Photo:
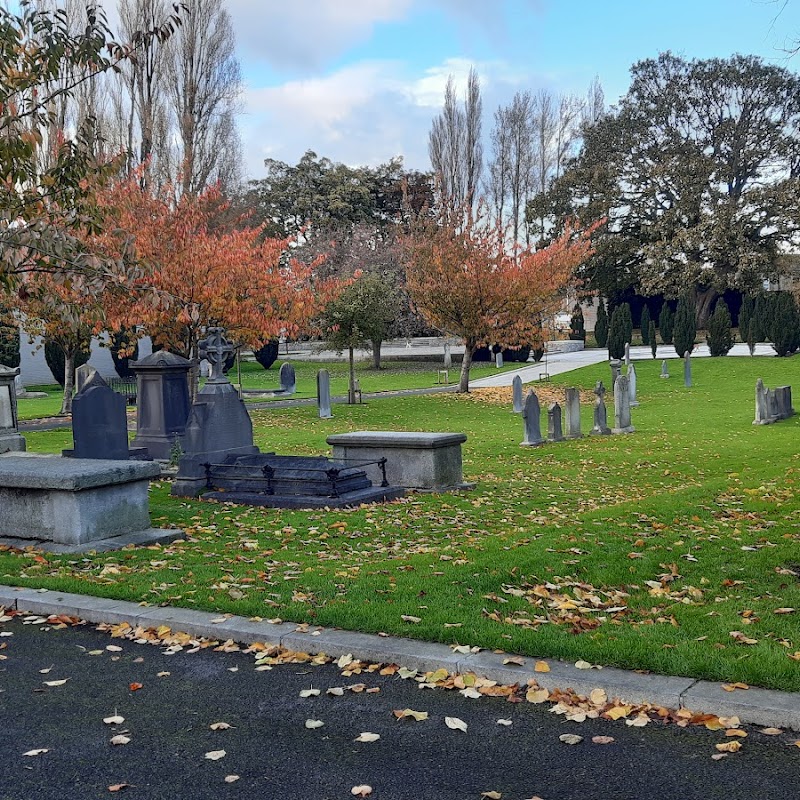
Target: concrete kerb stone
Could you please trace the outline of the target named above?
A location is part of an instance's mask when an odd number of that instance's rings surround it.
[[[800,730],[800,694],[753,688],[746,691],[726,692],[720,684],[687,678],[637,673],[611,668],[578,670],[573,664],[548,660],[549,672],[535,672],[536,658],[524,657],[520,666],[503,663],[510,655],[486,651],[471,655],[458,654],[446,645],[399,638],[321,628],[305,629],[290,621],[273,624],[231,615],[214,614],[190,609],[144,606],[131,602],[35,589],[0,586],[0,606],[39,615],[64,614],[81,618],[94,623],[126,623],[148,627],[168,626],[171,630],[223,641],[229,639],[242,643],[262,642],[313,654],[323,652],[334,658],[351,653],[354,659],[378,663],[392,663],[425,672],[443,668],[452,673],[472,673],[506,685],[525,684],[533,678],[543,689],[569,689],[586,696],[595,688],[604,689],[609,697],[632,703],[645,703],[725,716],[738,716],[742,722]]]

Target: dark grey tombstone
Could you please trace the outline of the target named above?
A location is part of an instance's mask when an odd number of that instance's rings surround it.
[[[19,375],[20,371],[19,367],[13,368],[0,364],[0,453],[26,451],[26,440],[20,435],[18,427],[17,404],[17,398],[15,386],[15,378]]]
[[[630,406],[635,407],[639,406],[636,395],[637,391],[637,377],[635,367],[631,362],[628,368],[627,376],[629,381]]]
[[[190,408],[188,377],[192,362],[177,355],[161,350],[129,365],[137,377],[137,432],[132,444],[136,447],[147,447],[151,457],[158,460],[169,461],[173,452],[176,440],[180,441],[184,434]]]
[[[75,369],[75,388],[76,394],[80,392],[87,383],[91,382],[96,375],[99,375],[95,367],[88,364],[84,364]]]
[[[281,391],[288,394],[293,394],[296,390],[296,380],[295,369],[293,365],[289,363],[283,363],[280,368],[279,373],[279,378]]]
[[[84,382],[81,389],[73,398],[72,413],[73,449],[63,451],[63,455],[75,458],[121,460],[128,460],[130,456],[128,438],[126,410],[126,398],[109,387],[99,373],[95,370]]]
[[[687,352],[684,357],[684,383],[685,387],[692,387],[692,383],[691,362],[690,354]]]
[[[608,362],[610,367],[612,376],[612,390],[617,378],[621,375],[622,362],[618,359],[612,359]]]
[[[443,364],[445,369],[450,369],[452,366],[452,361],[451,346],[449,342],[444,342],[444,355]]]
[[[670,377],[668,372],[667,361],[662,359],[660,378],[664,379],[668,379]]]
[[[317,400],[319,415],[320,418],[332,418],[330,384],[330,376],[328,370],[322,369],[317,372]]]
[[[499,352],[495,354],[495,363],[497,368],[502,368],[504,365],[504,361],[503,357],[502,352]]]
[[[596,435],[608,435],[612,433],[607,423],[607,412],[604,399],[606,391],[602,381],[598,381],[594,390],[596,397],[593,410],[593,426],[590,433]]]
[[[580,415],[580,391],[576,388],[565,388],[565,412],[566,434],[567,438],[574,439],[582,437]]]
[[[766,401],[768,414],[771,421],[776,421],[780,419],[780,415],[775,390],[767,388],[766,391]]]
[[[525,431],[523,440],[520,446],[538,446],[544,443],[541,433],[540,420],[540,406],[538,398],[533,390],[529,390],[525,398],[523,410],[524,427]]]
[[[621,374],[614,384],[615,426],[612,430],[613,434],[631,433],[635,430],[632,424],[630,409],[630,394],[628,377]]]
[[[512,393],[513,413],[522,413],[524,404],[523,397],[522,380],[520,376],[516,375],[512,381]]]
[[[552,442],[559,442],[564,441],[562,426],[562,419],[561,408],[558,403],[553,403],[548,408],[548,440]]]
[[[788,418],[794,415],[791,391],[791,386],[784,386],[776,387],[775,391],[778,402],[779,411],[782,419]]]

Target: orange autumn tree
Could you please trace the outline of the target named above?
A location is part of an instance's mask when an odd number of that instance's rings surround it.
[[[543,249],[509,248],[503,225],[489,219],[485,207],[481,205],[476,213],[462,215],[459,222],[451,214],[438,218],[423,218],[405,239],[407,286],[415,305],[430,324],[462,340],[466,347],[460,373],[459,392],[469,391],[469,376],[473,355],[478,347],[496,345],[513,348],[540,340],[542,320],[553,314],[559,304],[559,294],[571,281],[576,268],[591,254],[590,231],[577,232],[568,228],[562,236]]]
[[[263,226],[238,228],[224,222],[227,205],[216,187],[195,196],[185,194],[175,201],[167,190],[155,195],[140,185],[135,175],[111,188],[102,198],[112,224],[100,243],[107,249],[132,248],[143,270],[134,284],[129,302],[108,309],[108,317],[116,328],[142,327],[162,344],[197,358],[199,341],[206,326],[224,327],[230,340],[256,349],[282,333],[291,336],[305,329],[324,304],[335,295],[339,285],[334,280],[318,281],[314,273],[319,261],[304,262],[290,255],[291,240],[263,237]]]

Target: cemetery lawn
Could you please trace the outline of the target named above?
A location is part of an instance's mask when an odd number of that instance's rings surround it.
[[[800,415],[771,426],[753,426],[755,381],[800,387],[800,358],[727,358],[693,361],[694,388],[684,389],[680,363],[670,361],[671,379],[659,380],[660,362],[636,362],[641,406],[632,411],[636,434],[586,438],[538,448],[521,448],[522,422],[507,403],[491,402],[498,393],[385,399],[360,406],[336,406],[332,420],[318,420],[313,406],[254,412],[257,441],[262,449],[309,454],[326,452],[325,437],[332,432],[386,428],[467,432],[463,472],[478,485],[473,491],[435,495],[417,494],[393,503],[348,511],[306,512],[257,509],[171,498],[166,480],[152,486],[151,513],[155,525],[183,527],[189,537],[184,543],[97,555],[61,556],[31,552],[0,552],[0,582],[339,627],[549,657],[788,690],[800,690]],[[566,374],[560,384],[590,390],[597,379],[609,380],[608,366],[603,364]],[[67,430],[27,434],[29,449],[56,452],[67,442]],[[583,400],[583,430],[591,427],[591,405]],[[542,406],[552,401],[542,389]]]

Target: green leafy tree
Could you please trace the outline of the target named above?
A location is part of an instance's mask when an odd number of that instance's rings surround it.
[[[626,339],[626,325],[624,312],[621,306],[614,309],[611,318],[607,340],[607,344],[610,358],[615,359],[621,359],[624,355]]]
[[[580,304],[576,304],[573,309],[570,325],[569,339],[576,340],[585,341],[586,336],[584,316]]]
[[[756,345],[756,324],[755,319],[751,319],[748,325],[747,332],[747,339],[746,337],[747,344],[751,357],[754,356]]]
[[[655,322],[656,321],[650,320],[648,327],[648,339],[651,349],[652,355],[655,360],[657,351],[657,338]]]
[[[663,343],[668,345],[673,343],[674,319],[674,315],[669,304],[665,301],[659,316],[659,331]]]
[[[708,323],[707,340],[711,356],[716,357],[725,356],[733,346],[732,320],[728,307],[723,299],[719,299]]]
[[[594,332],[595,339],[598,347],[602,348],[606,348],[609,330],[609,322],[605,304],[601,296],[598,300],[598,309]]]
[[[694,309],[691,301],[687,296],[683,296],[679,299],[675,315],[673,335],[674,345],[677,355],[682,359],[686,353],[691,353],[693,349],[697,331]]]
[[[770,330],[772,346],[778,356],[787,356],[797,350],[800,343],[800,319],[795,299],[790,292],[774,292],[774,299],[772,303],[772,310]]]
[[[649,328],[651,319],[649,310],[647,305],[645,304],[642,309],[640,321],[640,331],[643,345],[648,345],[650,342]]]
[[[738,322],[739,337],[742,342],[747,342],[749,334],[750,323],[753,318],[755,309],[755,304],[752,295],[748,293],[743,296],[740,308]]]

